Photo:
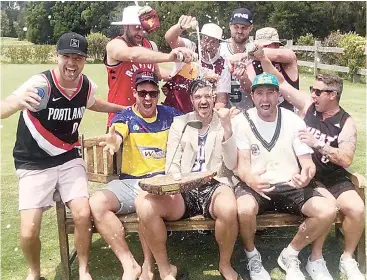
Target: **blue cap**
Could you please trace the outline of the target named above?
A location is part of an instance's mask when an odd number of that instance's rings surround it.
[[[251,89],[253,92],[255,88],[261,86],[273,86],[279,89],[279,83],[277,78],[275,75],[265,72],[264,73],[257,75],[254,79],[252,83]]]

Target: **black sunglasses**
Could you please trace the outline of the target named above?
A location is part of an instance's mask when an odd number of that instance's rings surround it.
[[[159,91],[152,91],[140,90],[142,91],[137,91],[139,97],[144,98],[149,94],[150,97],[153,98],[157,98],[159,93]]]
[[[335,91],[334,90],[330,90],[324,89],[322,90],[313,88],[313,86],[310,86],[310,93],[313,93],[314,92],[316,96],[320,97],[319,96],[323,93],[321,92],[326,92],[330,93]]]

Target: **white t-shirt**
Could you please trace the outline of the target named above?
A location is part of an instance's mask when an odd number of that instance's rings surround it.
[[[224,63],[224,67],[217,83],[217,92],[220,93],[220,92],[229,93],[231,92],[231,74],[227,66],[227,63]],[[172,77],[176,75],[183,67],[186,64],[183,62],[176,62],[171,73]],[[196,51],[196,44],[193,42],[186,38],[182,38],[186,48],[187,48],[193,51]],[[209,60],[202,59],[203,62],[209,64],[213,64],[220,58],[220,54],[218,53],[217,55]],[[214,70],[202,67],[203,74],[208,73],[214,73]]]
[[[250,108],[247,112],[256,129],[252,129],[247,119],[244,114],[240,114],[235,117],[232,122],[233,132],[236,138],[237,146],[239,150],[251,150],[251,164],[252,172],[258,172],[265,169],[267,171],[261,176],[267,179],[272,183],[288,182],[293,175],[300,172],[297,159],[297,156],[308,154],[312,154],[313,150],[307,145],[301,142],[298,136],[299,130],[306,129],[306,124],[302,119],[292,112],[286,109],[280,108],[281,119],[276,118],[275,122],[265,122],[258,116],[256,108]]]
[[[37,87],[42,88],[48,88],[48,84],[47,80],[44,75],[40,74],[38,74],[33,76],[26,81],[19,87],[13,92],[13,95],[17,95],[18,96],[22,95],[24,91],[28,88],[32,87],[37,88]],[[97,88],[97,86],[92,80],[88,78],[92,86],[92,88],[88,99],[86,108],[88,108],[95,104],[95,96]],[[71,96],[76,90],[78,88],[66,88],[62,87],[62,88],[67,94]]]

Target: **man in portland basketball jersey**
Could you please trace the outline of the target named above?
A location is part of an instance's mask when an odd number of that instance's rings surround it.
[[[286,100],[298,109],[308,128],[300,131],[299,136],[302,141],[314,149],[313,159],[316,165],[316,174],[315,179],[324,186],[318,190],[336,203],[338,208],[344,215],[343,226],[344,240],[344,252],[340,258],[339,267],[340,271],[347,276],[347,280],[363,280],[364,278],[353,255],[363,232],[364,226],[365,205],[355,189],[354,185],[346,175],[345,169],[351,165],[356,150],[357,132],[355,123],[351,117],[339,104],[343,88],[343,82],[338,76],[329,74],[318,74],[310,90],[311,94],[307,94],[292,87],[287,81],[273,66],[268,58],[259,50],[257,56],[264,69],[277,75],[280,82],[280,87]],[[322,248],[328,233],[328,231],[313,242],[312,251],[306,269],[313,279],[332,279],[327,269],[322,253]]]
[[[136,73],[142,71],[155,72],[160,79],[165,79],[169,76],[160,73],[157,63],[180,61],[178,53],[182,54],[185,62],[190,62],[193,54],[188,48],[177,48],[168,53],[157,52],[155,43],[148,40],[145,36],[145,32],[141,25],[139,17],[139,12],[142,7],[138,6],[128,6],[123,11],[123,18],[121,22],[114,22],[113,25],[122,25],[124,29],[123,35],[118,36],[110,41],[106,47],[106,54],[104,60],[108,74],[108,82],[109,88],[108,97],[108,101],[117,104],[125,106],[132,106],[136,101],[133,90],[135,87],[134,81]],[[111,113],[109,115],[107,124],[109,127],[115,114]]]
[[[292,241],[281,253],[278,258],[278,263],[282,269],[286,271],[286,280],[305,280],[305,277],[300,269],[299,252],[310,243],[326,232],[334,220],[336,213],[335,204],[313,189],[316,183],[312,180],[317,170],[312,160],[312,149],[300,140],[302,139],[298,134],[299,130],[306,129],[306,125],[302,119],[294,113],[288,110],[277,106],[277,101],[280,94],[278,80],[273,74],[265,73],[256,76],[252,84],[252,97],[255,107],[247,110],[233,119],[233,132],[237,139],[238,155],[238,162],[237,173],[242,182],[236,186],[235,191],[237,202],[241,237],[244,244],[245,253],[248,260],[248,267],[251,280],[270,280],[270,274],[263,268],[261,257],[255,246],[254,241],[256,229],[256,216],[268,210],[289,213],[301,214],[306,217]]]
[[[40,280],[40,228],[43,211],[53,205],[53,193],[57,187],[63,201],[71,210],[75,225],[75,247],[77,251],[79,263],[79,279],[86,280],[92,279],[88,270],[88,262],[91,232],[90,209],[88,200],[87,177],[85,165],[81,155],[80,144],[78,140],[78,129],[83,116],[86,109],[105,112],[117,112],[121,110],[121,106],[109,103],[95,98],[96,85],[81,73],[86,62],[87,52],[87,40],[79,34],[70,32],[62,35],[57,44],[57,66],[53,69],[33,76],[9,96],[5,101],[8,106],[6,116],[10,116],[21,109],[17,131],[16,141],[13,153],[15,163],[16,173],[19,180],[19,206],[21,221],[20,234],[22,250],[29,267],[29,272],[27,280]]]

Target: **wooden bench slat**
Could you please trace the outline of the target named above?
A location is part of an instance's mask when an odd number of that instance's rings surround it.
[[[96,163],[97,173],[100,174],[105,174],[104,167],[103,147],[99,146],[97,146],[96,149]]]
[[[88,147],[87,149],[86,147],[87,153],[87,172],[92,173],[96,172],[94,170],[94,151],[93,147]]]

